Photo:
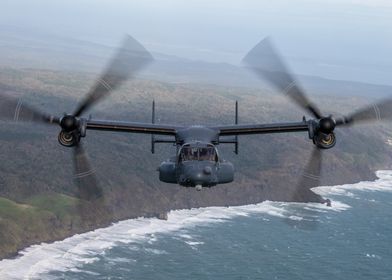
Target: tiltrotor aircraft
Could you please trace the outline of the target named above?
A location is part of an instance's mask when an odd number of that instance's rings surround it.
[[[236,104],[236,113],[235,124],[231,125],[203,126],[185,126],[155,123],[155,109],[153,104],[152,116],[152,123],[141,123],[124,121],[100,120],[83,117],[83,114],[95,104],[117,88],[123,82],[134,75],[153,60],[149,52],[133,38],[128,35],[103,74],[81,102],[72,113],[56,116],[44,113],[25,104],[21,100],[8,96],[2,95],[0,101],[1,117],[18,121],[32,121],[58,125],[60,129],[58,140],[61,145],[72,148],[74,152],[75,176],[81,198],[89,200],[100,196],[102,192],[98,185],[82,145],[82,139],[87,135],[89,130],[148,134],[152,135],[152,153],[156,143],[174,143],[177,148],[176,155],[162,163],[159,168],[159,178],[162,182],[177,184],[187,187],[195,187],[197,190],[234,181],[234,169],[233,164],[223,159],[217,148],[219,144],[228,143],[235,145],[235,152],[238,153],[238,136],[242,135],[275,133],[304,132],[308,134],[315,147],[310,161],[295,192],[295,199],[300,199],[303,191],[318,186],[320,177],[321,149],[331,149],[336,144],[335,128],[365,121],[373,121],[392,117],[392,101],[388,100],[365,108],[345,117],[336,118],[332,116],[323,114],[315,105],[311,103],[285,66],[268,38],[263,40],[248,53],[243,60],[244,64],[258,76],[265,79],[313,116],[313,119],[303,119],[297,122],[277,123],[238,124],[238,104]],[[320,203],[329,203],[328,200],[320,198]],[[166,139],[158,139],[158,135],[164,135]],[[167,140],[167,136],[172,136],[171,140]]]

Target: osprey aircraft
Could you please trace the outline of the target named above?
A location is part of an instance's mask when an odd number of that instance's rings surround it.
[[[197,190],[234,181],[234,165],[224,159],[217,148],[221,144],[235,144],[235,153],[238,153],[238,136],[258,134],[306,132],[313,147],[312,156],[298,185],[294,191],[294,200],[301,199],[305,191],[319,185],[321,164],[321,150],[333,148],[336,142],[335,129],[358,123],[392,118],[392,100],[389,99],[357,111],[347,116],[335,118],[331,115],[323,114],[309,99],[290,73],[275,49],[270,39],[264,39],[252,49],[243,59],[243,63],[259,77],[268,81],[280,91],[311,115],[312,119],[301,118],[297,121],[290,122],[238,124],[238,102],[235,107],[235,124],[208,126],[209,125],[184,126],[173,124],[155,124],[155,102],[152,107],[152,123],[144,123],[128,121],[104,120],[93,119],[84,116],[89,109],[117,88],[126,80],[132,77],[152,61],[153,57],[143,46],[131,37],[127,36],[104,72],[74,111],[63,115],[51,115],[38,110],[16,98],[2,94],[0,98],[0,116],[4,119],[19,121],[33,121],[59,126],[58,142],[62,145],[71,148],[73,152],[76,182],[81,199],[92,200],[100,197],[102,193],[90,165],[82,143],[89,130],[129,133],[151,134],[151,150],[154,154],[156,143],[175,143],[177,153],[159,165],[159,179],[163,182],[177,184],[186,187],[193,187]],[[320,203],[330,204],[329,200],[320,198]]]

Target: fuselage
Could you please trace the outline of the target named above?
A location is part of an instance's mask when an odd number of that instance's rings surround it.
[[[217,142],[215,131],[201,126],[193,126],[178,132],[177,147],[177,152],[175,156],[161,163],[159,170],[159,179],[164,182],[178,184],[188,187],[195,187],[200,190],[203,187],[209,187],[234,181],[234,166],[220,157],[217,147],[212,143]]]

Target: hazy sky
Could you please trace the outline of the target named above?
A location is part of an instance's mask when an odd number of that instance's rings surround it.
[[[244,54],[265,36],[271,35],[281,51],[288,59],[293,68],[299,72],[343,79],[364,80],[369,82],[392,83],[392,0],[237,0],[70,0],[66,1],[46,0],[2,0],[2,8],[0,12],[0,24],[24,27],[44,32],[113,45],[117,43],[124,33],[129,33],[144,44],[148,49],[189,58],[211,61],[238,63]]]

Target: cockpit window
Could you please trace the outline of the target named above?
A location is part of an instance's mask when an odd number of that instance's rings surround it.
[[[205,160],[214,161],[215,159],[215,149],[212,147],[207,147],[203,148],[199,148],[199,160]]]
[[[196,160],[198,159],[198,148],[194,148],[187,146],[186,146],[182,148],[181,153],[181,158],[183,161]]]
[[[180,155],[180,160],[183,161],[193,161],[197,160],[202,161],[206,160],[209,161],[216,161],[217,159],[215,148],[213,146],[199,147],[195,146],[191,147],[190,145],[184,145],[181,150]]]

